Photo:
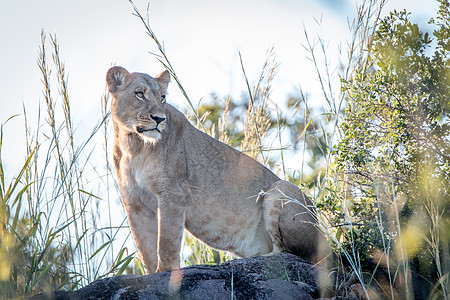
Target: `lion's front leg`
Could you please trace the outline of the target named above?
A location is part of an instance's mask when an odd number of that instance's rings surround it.
[[[156,272],[162,272],[174,269],[179,268],[180,264],[180,253],[182,238],[185,226],[185,206],[178,202],[175,195],[159,196],[158,207],[158,264]]]
[[[124,200],[129,222],[133,236],[146,272],[148,274],[155,273],[157,268],[157,252],[158,230],[158,221],[156,212],[143,205],[141,201],[134,201],[131,203]]]

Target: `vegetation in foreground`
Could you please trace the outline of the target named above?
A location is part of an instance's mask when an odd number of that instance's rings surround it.
[[[344,296],[350,284],[359,283],[363,296],[370,298],[413,298],[412,281],[420,280],[424,299],[449,299],[450,193],[450,137],[449,102],[450,88],[450,10],[448,0],[439,0],[440,7],[436,17],[429,22],[436,28],[432,35],[422,32],[418,25],[411,23],[407,12],[394,12],[382,20],[379,16],[385,1],[362,1],[352,27],[347,56],[336,74],[330,67],[323,41],[320,37],[312,39],[305,33],[309,55],[316,67],[318,80],[322,85],[325,108],[321,111],[311,109],[304,95],[288,97],[285,110],[273,109],[270,97],[271,83],[278,70],[273,49],[269,51],[260,76],[253,85],[245,76],[248,90],[242,99],[222,99],[218,96],[195,110],[150,24],[136,9],[136,13],[160,51],[159,59],[170,72],[187,99],[193,121],[209,134],[263,162],[279,174],[299,185],[317,204],[322,229],[336,252],[338,278],[330,288]],[[4,130],[9,130],[6,121],[0,129],[0,297],[19,297],[56,289],[77,289],[99,278],[131,272],[142,274],[142,267],[134,250],[128,247],[129,231],[124,213],[120,221],[110,213],[118,196],[109,162],[108,139],[110,130],[107,93],[101,100],[103,115],[88,137],[80,138],[74,133],[66,75],[55,36],[43,34],[39,65],[42,75],[44,105],[36,126],[29,125],[24,108],[27,154],[21,171],[13,177],[4,174],[1,153]],[[184,264],[218,263],[231,258],[228,254],[210,249],[189,235],[185,237]],[[289,172],[284,162],[284,154],[289,145],[297,150],[303,161],[296,172]],[[102,157],[104,162],[101,167],[91,161],[99,162]],[[383,278],[377,277],[380,269],[384,271]],[[283,132],[289,132],[290,140],[286,139]]]

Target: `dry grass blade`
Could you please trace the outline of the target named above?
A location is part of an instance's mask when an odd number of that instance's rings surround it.
[[[156,44],[161,55],[162,56],[156,55],[157,58],[161,63],[170,73],[172,77],[175,81],[180,90],[187,101],[189,106],[193,113],[196,118],[197,122],[202,128],[205,133],[206,131],[203,125],[198,114],[185,90],[180,81],[177,75],[166,54],[164,47],[159,40],[153,31],[150,26],[149,15],[149,5],[147,8],[147,18],[144,18],[137,7],[132,0],[129,1],[133,8],[136,16],[140,19],[143,24],[145,28],[147,33],[150,37]]]

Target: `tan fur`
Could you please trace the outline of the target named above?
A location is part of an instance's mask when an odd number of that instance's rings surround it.
[[[184,228],[213,248],[230,251],[241,258],[287,251],[309,259],[315,254],[318,235],[315,218],[309,209],[313,203],[294,185],[280,179],[260,163],[198,130],[189,123],[185,116],[163,100],[170,77],[166,70],[155,78],[139,73],[131,73],[120,67],[112,67],[107,74],[107,83],[113,98],[111,111],[115,130],[114,161],[121,193],[135,240],[147,273],[161,272],[179,267],[179,255]]]

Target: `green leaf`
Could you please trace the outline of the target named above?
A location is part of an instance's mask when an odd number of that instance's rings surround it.
[[[12,195],[20,181],[28,166],[30,162],[33,157],[35,152],[38,147],[39,146],[35,146],[35,147],[28,157],[19,174],[10,184],[7,191],[2,195],[2,203],[0,204],[6,204]]]
[[[133,255],[129,255],[126,259],[117,273],[116,276],[119,276],[123,274],[123,273],[126,269],[130,263],[133,259],[134,258],[133,256],[135,255],[131,254]]]
[[[95,198],[99,200],[103,200],[103,199],[91,193],[81,189],[78,190],[78,191],[87,195],[91,197]]]
[[[96,250],[89,258],[90,261],[93,257],[94,257],[103,249],[110,244],[110,241],[109,241],[105,243]]]

